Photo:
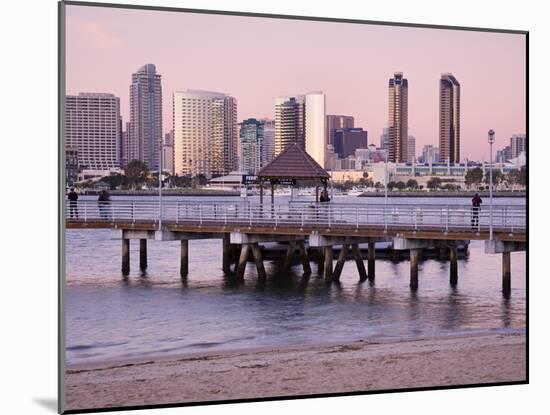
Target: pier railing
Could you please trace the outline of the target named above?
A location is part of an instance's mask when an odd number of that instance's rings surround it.
[[[289,203],[276,205],[245,202],[199,202],[163,201],[161,205],[156,201],[116,201],[107,202],[87,201],[66,202],[66,221],[71,222],[146,223],[181,224],[202,224],[268,227],[285,227],[331,229],[356,229],[375,228],[415,230],[462,231],[488,231],[490,224],[489,207],[485,206],[477,210],[468,205],[450,205],[432,204],[428,205],[388,204]],[[493,206],[493,229],[498,232],[521,233],[526,232],[526,206]]]

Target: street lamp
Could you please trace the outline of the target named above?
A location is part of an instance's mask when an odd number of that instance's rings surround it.
[[[493,168],[492,147],[495,140],[494,136],[495,134],[494,130],[490,129],[488,132],[488,140],[490,147],[490,165],[489,176],[490,182],[489,187],[490,209],[490,240],[493,240],[493,191],[492,193],[493,185],[493,173],[492,175]]]
[[[158,178],[158,186],[159,208],[159,231],[162,230],[162,182],[163,160],[163,140],[161,136],[160,143],[159,165]]]

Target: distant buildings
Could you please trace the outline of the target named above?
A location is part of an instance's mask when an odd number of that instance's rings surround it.
[[[421,163],[426,164],[434,164],[439,162],[439,148],[435,147],[432,145],[425,145],[422,150]]]
[[[256,174],[264,164],[263,160],[264,132],[264,124],[260,121],[250,117],[239,124],[240,129],[239,134],[241,150],[240,153],[240,171],[249,174]]]
[[[327,145],[333,144],[334,136],[334,131],[339,129],[354,128],[354,116],[338,115],[326,115],[327,123],[326,121],[327,130],[326,128],[327,140]]]
[[[120,165],[121,123],[119,98],[110,93],[81,93],[77,96],[66,96],[65,115],[65,139],[66,149],[76,150],[79,168],[88,170],[103,171],[118,169]]]
[[[356,150],[361,148],[366,149],[368,146],[368,133],[361,128],[347,128],[341,129],[334,130],[334,137],[333,142],[334,152],[342,159],[354,154]]]
[[[396,72],[393,78],[389,78],[388,87],[388,151],[389,149],[388,158],[390,162],[406,162],[408,159],[408,81],[401,72]]]
[[[65,152],[65,165],[66,185],[70,187],[74,186],[74,185],[78,180],[79,167],[78,160],[78,149],[71,147],[66,147]]]
[[[389,129],[384,127],[383,132],[380,137],[380,148],[384,149],[388,149],[389,145]]]
[[[512,150],[510,144],[503,149],[496,152],[496,162],[505,162],[512,159]]]
[[[278,155],[292,143],[297,143],[323,167],[325,163],[326,139],[326,123],[325,96],[322,92],[313,92],[305,95],[287,96],[277,98],[275,102],[275,155]]]
[[[202,174],[209,178],[214,176],[225,175],[236,169],[238,164],[237,151],[238,138],[237,133],[237,104],[236,99],[228,95],[216,92],[193,90],[188,90],[184,92],[174,92],[173,97],[174,153],[174,174],[195,176]]]
[[[408,157],[407,162],[412,162],[416,161],[416,140],[414,136],[409,135],[408,138]]]
[[[168,171],[172,176],[174,173],[174,147],[173,130],[169,131],[171,132],[165,134],[164,138],[163,153],[163,162],[162,160],[163,167],[163,171]]]
[[[526,144],[526,134],[514,134],[510,139],[511,154],[511,158],[517,158],[520,154],[521,152],[525,152],[525,154],[527,149]]]
[[[136,72],[132,74],[132,82],[130,86],[130,107],[129,152],[128,161],[135,159],[145,162],[150,170],[158,170],[160,158],[160,151],[162,144],[163,133],[162,124],[162,98],[161,75],[156,73],[155,65],[151,64],[146,64]]]
[[[130,132],[130,123],[126,122],[125,128],[122,132],[120,155],[120,166],[123,170],[131,159],[130,157],[131,153]]]
[[[452,74],[442,74],[440,79],[439,110],[439,134],[440,162],[449,162],[453,164],[460,162],[460,84]]]
[[[274,159],[275,155],[275,120],[264,118],[259,120],[262,122],[263,128],[264,137],[263,146],[263,156],[262,154],[263,161],[263,165],[266,165]]]

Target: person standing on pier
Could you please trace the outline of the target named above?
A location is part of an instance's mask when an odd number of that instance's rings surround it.
[[[471,222],[472,230],[475,230],[479,225],[479,216],[480,206],[482,202],[482,200],[478,193],[475,193],[474,197],[472,199],[472,218]]]
[[[78,220],[78,205],[77,207],[78,194],[76,193],[74,188],[71,188],[69,193],[68,194],[69,206],[70,218],[76,217]]]
[[[98,200],[98,205],[99,209],[100,217],[105,220],[109,219],[109,206],[110,198],[108,193],[104,190],[102,190],[99,195]]]

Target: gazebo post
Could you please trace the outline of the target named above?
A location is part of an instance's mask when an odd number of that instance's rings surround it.
[[[271,186],[271,216],[274,217],[274,184],[273,180],[270,180]]]
[[[261,180],[259,181],[260,189],[260,205],[264,206],[263,205],[263,180]]]
[[[316,198],[316,203],[320,202],[319,201],[319,186],[317,182],[316,185],[316,194],[315,192]]]

